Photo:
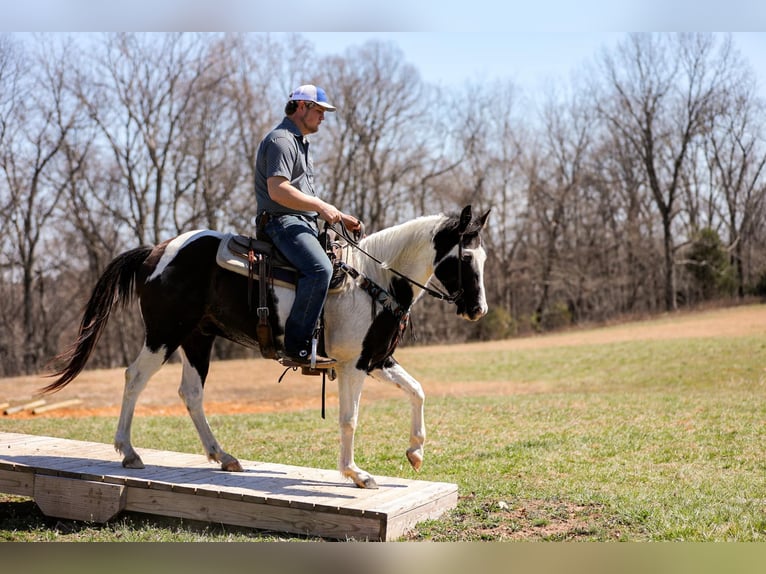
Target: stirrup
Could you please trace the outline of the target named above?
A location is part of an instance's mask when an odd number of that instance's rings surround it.
[[[286,368],[296,368],[307,369],[311,371],[319,371],[333,368],[337,365],[337,361],[334,360],[321,363],[317,362],[312,368],[310,361],[306,360],[296,360],[286,356],[278,358],[278,362]]]

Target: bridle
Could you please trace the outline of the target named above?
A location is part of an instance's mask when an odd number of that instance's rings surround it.
[[[345,239],[351,246],[382,267],[410,283],[420,288],[432,297],[449,303],[456,304],[464,292],[462,277],[463,245],[463,238],[466,232],[460,232],[458,238],[458,257],[457,274],[458,288],[455,294],[450,294],[438,289],[424,285],[410,277],[389,266],[362,248],[356,240],[352,238],[345,226],[341,225],[341,232],[332,224],[325,222],[325,229],[332,229],[337,234]],[[434,267],[439,267],[437,263]]]

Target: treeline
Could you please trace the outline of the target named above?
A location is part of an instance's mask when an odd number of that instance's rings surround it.
[[[710,300],[766,293],[764,209],[766,148],[764,106],[753,71],[728,36],[705,34],[628,34],[616,48],[595,54],[589,66],[534,100],[510,80],[448,88],[426,84],[394,43],[370,42],[337,55],[320,56],[301,35],[275,37],[265,34],[139,34],[0,36],[0,376],[37,372],[73,338],[85,299],[109,260],[121,251],[142,244],[154,244],[196,227],[251,233],[254,213],[253,164],[259,139],[282,118],[286,95],[297,85],[310,82],[323,86],[338,109],[312,139],[322,197],[364,220],[368,233],[422,214],[456,210],[466,203],[492,211],[486,238],[490,315],[475,326],[459,322],[445,305],[429,300],[415,309],[414,330],[419,342],[489,339],[625,315],[668,311]],[[103,337],[90,366],[118,367],[131,361],[141,342],[140,320],[135,310],[118,315]],[[218,358],[240,356],[248,351],[223,342],[215,348]]]

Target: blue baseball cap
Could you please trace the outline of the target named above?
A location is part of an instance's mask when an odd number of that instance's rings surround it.
[[[313,85],[309,84],[297,87],[290,95],[288,100],[293,101],[310,101],[322,107],[327,111],[332,112],[336,111],[336,108],[328,102],[326,93],[323,89]]]

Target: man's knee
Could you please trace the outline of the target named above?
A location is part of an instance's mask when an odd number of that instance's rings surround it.
[[[328,259],[324,260],[319,260],[312,268],[311,276],[318,282],[325,282],[329,286],[332,277],[333,269],[332,262]]]
[[[322,265],[315,265],[310,268],[301,270],[303,276],[299,281],[299,285],[312,290],[322,289],[326,292],[329,288],[332,276],[332,266],[328,268]]]

